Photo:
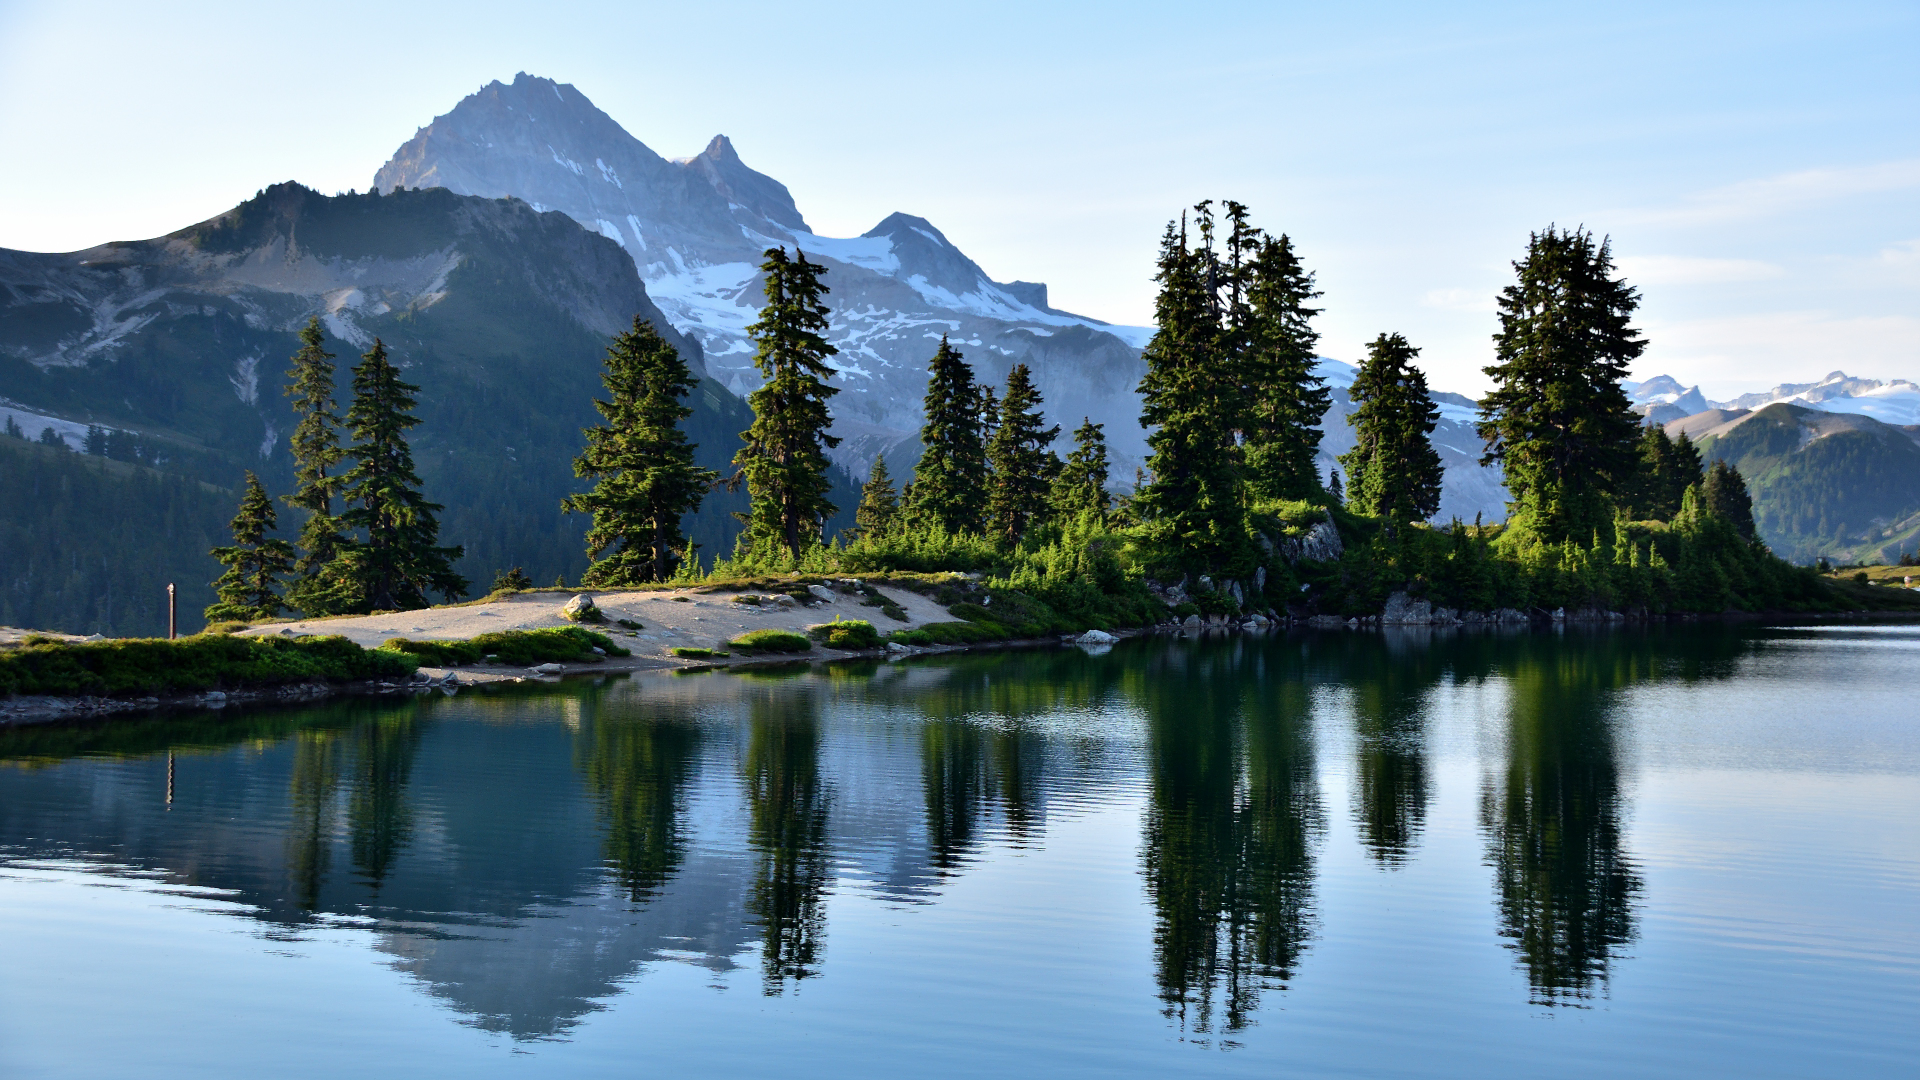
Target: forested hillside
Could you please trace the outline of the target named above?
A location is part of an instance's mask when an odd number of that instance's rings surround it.
[[[182,632],[200,629],[200,612],[214,597],[209,583],[220,569],[205,553],[213,544],[224,542],[235,493],[169,473],[0,436],[0,625],[119,636],[160,636],[166,629],[165,584],[177,583]]]

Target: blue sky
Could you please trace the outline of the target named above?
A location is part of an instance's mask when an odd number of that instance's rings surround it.
[[[1669,373],[1719,396],[1829,372],[1920,379],[1920,4],[1371,5],[982,3],[917,7],[895,4],[137,4],[0,2],[0,246],[51,251],[160,234],[220,212],[268,183],[292,178],[326,191],[366,188],[375,168],[417,128],[484,83],[523,70],[572,83],[658,153],[683,157],[723,131],[749,164],[787,183],[816,232],[852,236],[896,210],[927,216],[996,278],[1047,281],[1057,306],[1122,323],[1151,321],[1153,251],[1164,221],[1200,198],[1238,198],[1270,229],[1291,233],[1324,287],[1323,353],[1352,360],[1375,333],[1398,330],[1419,347],[1436,388],[1480,393],[1494,324],[1491,301],[1533,228],[1580,223],[1612,236],[1621,265],[1646,296],[1640,322],[1653,344],[1637,375]]]

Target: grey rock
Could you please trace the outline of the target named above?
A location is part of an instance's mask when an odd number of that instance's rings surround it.
[[[1289,563],[1304,561],[1330,561],[1338,558],[1344,550],[1337,528],[1329,521],[1316,522],[1302,537],[1283,541],[1279,546],[1282,557]]]
[[[1379,619],[1383,625],[1425,625],[1432,621],[1431,604],[1426,600],[1413,601],[1405,591],[1399,591],[1390,595]]]
[[[564,670],[563,665],[549,662],[534,666],[530,669],[533,673],[543,675],[555,674]]]
[[[1094,628],[1081,635],[1075,640],[1082,644],[1112,644],[1118,640],[1114,635]]]
[[[1182,621],[1181,626],[1184,631],[1198,631],[1202,626],[1202,621],[1199,615],[1189,615]]]
[[[1264,594],[1265,590],[1267,575],[1267,569],[1264,566],[1256,568],[1254,576],[1253,592],[1257,595]]]
[[[581,593],[572,597],[562,609],[562,614],[572,620],[590,619],[600,614],[590,594]]]
[[[808,586],[808,592],[817,600],[821,602],[830,603],[836,599],[835,594],[828,588],[822,585],[814,584]]]

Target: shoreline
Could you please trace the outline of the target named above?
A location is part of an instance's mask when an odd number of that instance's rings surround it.
[[[460,668],[422,667],[408,680],[362,680],[338,683],[310,682],[170,695],[116,696],[25,696],[0,698],[0,730],[44,724],[83,723],[139,715],[245,706],[296,706],[349,697],[390,697],[539,683],[557,684],[577,676],[667,672],[716,672],[742,668],[868,660],[893,661],[977,651],[1058,648],[1081,643],[1103,649],[1112,643],[1078,642],[1079,635],[1067,635],[948,645],[883,647],[860,650],[840,650],[817,646],[809,652],[692,660],[639,656],[521,668],[487,665]],[[1365,632],[1536,632],[1560,629],[1617,629],[1714,622],[1782,626],[1920,623],[1920,613],[1859,610],[1839,613],[1730,613],[1642,618],[1528,618],[1523,621],[1435,622],[1381,622],[1379,616],[1332,625],[1310,625],[1307,620],[1270,621],[1263,627],[1213,621],[1194,627],[1177,624],[1104,631],[1117,641],[1148,637],[1207,637],[1258,634]]]

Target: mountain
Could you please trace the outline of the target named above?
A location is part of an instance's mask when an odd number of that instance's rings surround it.
[[[1920,547],[1920,425],[1897,427],[1858,413],[1826,411],[1797,403],[1776,400],[1757,409],[1719,408],[1665,425],[1671,436],[1684,432],[1699,442],[1704,460],[1727,460],[1745,475],[1754,501],[1756,527],[1762,538],[1782,557],[1803,564],[1823,555],[1841,562],[1890,562]]]
[[[785,185],[747,166],[723,134],[696,156],[670,161],[646,146],[570,85],[520,73],[511,84],[492,82],[422,128],[374,175],[380,191],[439,186],[475,196],[518,196],[540,209],[556,209],[624,245],[657,303],[676,327],[703,345],[711,375],[741,395],[760,384],[744,328],[756,318],[761,296],[760,253],[772,246],[796,247],[828,264],[833,342],[839,349],[834,431],[845,439],[835,458],[863,477],[876,453],[885,453],[894,476],[909,476],[916,459],[927,362],[941,334],[948,334],[984,380],[1000,385],[1015,362],[1030,365],[1051,417],[1069,434],[1084,416],[1106,424],[1116,483],[1126,484],[1146,456],[1137,388],[1144,370],[1138,351],[1152,334],[1149,328],[1115,326],[1051,307],[1045,284],[994,280],[929,220],[893,212],[857,238],[832,238],[814,234]],[[1458,395],[1439,395],[1446,418],[1435,437],[1449,471],[1441,517],[1504,519],[1506,494],[1498,470],[1479,467],[1480,442],[1471,429],[1474,402]],[[1324,420],[1329,450],[1322,468],[1353,442],[1344,390],[1353,369],[1337,361],[1326,362],[1336,401]]]
[[[89,425],[110,429],[102,453],[228,488],[237,487],[243,467],[256,470],[276,493],[290,489],[291,471],[284,440],[293,422],[279,387],[299,329],[312,316],[322,316],[339,363],[343,408],[348,368],[377,335],[421,392],[413,446],[428,497],[444,504],[442,539],[468,548],[458,570],[482,589],[498,569],[522,564],[541,581],[582,571],[584,520],[558,513],[558,499],[577,487],[569,463],[582,445],[580,429],[598,421],[592,408],[607,340],[638,315],[655,321],[701,371],[699,342],[674,334],[618,244],[557,213],[542,212],[518,200],[462,196],[444,188],[326,197],[295,184],[280,184],[218,217],[157,239],[107,245],[67,255],[0,251],[0,412],[29,439],[47,429],[77,450]],[[743,401],[709,378],[689,399],[696,412],[686,425],[707,465],[724,466],[752,418]],[[688,525],[708,553],[729,548],[743,495],[718,493]],[[79,630],[128,629],[79,617],[77,603],[55,627]],[[835,500],[850,511],[858,500],[849,479],[839,473]],[[22,565],[10,561],[0,574],[18,576]]]
[[[1645,417],[1647,423],[1665,423],[1702,412],[1709,407],[1698,386],[1687,388],[1669,376],[1661,375],[1643,382],[1622,384],[1628,393],[1634,411]]]
[[[1728,401],[1714,403],[1718,408],[1758,410],[1774,402],[1786,402],[1827,412],[1865,415],[1892,425],[1920,424],[1920,385],[1904,379],[1886,381],[1851,377],[1836,369],[1818,382],[1779,385],[1766,392],[1744,395]]]
[[[784,185],[744,164],[729,139],[717,135],[698,156],[669,161],[639,141],[573,87],[521,73],[511,84],[492,82],[416,133],[375,175],[378,191],[441,186],[465,195],[523,198],[537,208],[558,210],[625,246],[653,298],[675,326],[703,345],[710,374],[742,396],[760,384],[746,330],[761,303],[761,252],[772,246],[796,247],[827,265],[839,395],[833,402],[837,432],[846,439],[835,457],[863,476],[876,452],[894,449],[910,475],[928,361],[941,334],[948,334],[985,380],[1001,384],[1014,363],[1029,364],[1051,415],[1070,431],[1083,415],[1106,421],[1119,477],[1145,459],[1134,390],[1144,370],[1137,353],[1146,333],[1053,309],[1043,284],[995,281],[927,219],[895,212],[857,238],[815,235]]]

